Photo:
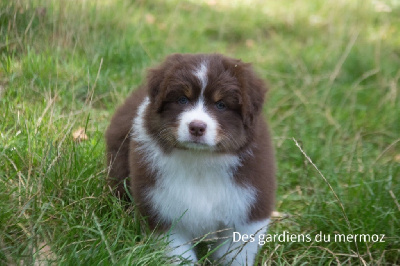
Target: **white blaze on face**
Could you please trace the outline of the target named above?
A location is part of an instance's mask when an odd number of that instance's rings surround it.
[[[202,62],[199,68],[198,68],[192,73],[199,79],[201,86],[201,93],[197,102],[192,109],[186,111],[182,113],[179,118],[178,137],[178,141],[182,143],[189,147],[193,147],[200,146],[197,144],[201,144],[209,146],[216,146],[216,141],[218,129],[218,124],[216,120],[208,113],[204,105],[204,91],[207,85],[208,80],[207,75],[208,68],[206,62]],[[190,133],[189,124],[195,121],[206,124],[205,132],[200,136],[195,136]]]
[[[208,79],[207,74],[208,68],[207,63],[203,61],[200,66],[194,73],[194,74],[199,80],[201,84],[201,97],[202,97],[206,86],[207,86]]]
[[[218,125],[217,121],[210,116],[207,112],[204,107],[204,103],[201,98],[193,108],[184,112],[180,115],[178,131],[178,141],[183,142],[195,143],[204,144],[208,146],[216,146],[216,141]],[[200,121],[205,123],[206,127],[205,132],[202,136],[196,137],[191,134],[189,128],[190,123],[194,121]]]

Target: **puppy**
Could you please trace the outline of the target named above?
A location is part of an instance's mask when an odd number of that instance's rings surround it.
[[[132,93],[125,102],[116,112],[106,133],[110,183],[118,195],[123,197],[127,186],[142,215],[147,217],[150,227],[168,235],[171,249],[169,255],[176,255],[196,263],[197,258],[190,241],[214,231],[218,239],[216,245],[221,246],[213,254],[221,263],[232,263],[236,265],[253,265],[258,248],[258,236],[265,232],[274,205],[275,183],[275,170],[274,153],[266,123],[262,115],[262,109],[266,88],[262,80],[257,77],[249,64],[218,54],[175,54],[170,56],[159,66],[149,70],[146,84]],[[240,235],[252,236],[247,244],[232,237]]]

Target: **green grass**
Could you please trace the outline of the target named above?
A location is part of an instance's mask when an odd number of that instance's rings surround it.
[[[104,131],[115,109],[132,90],[142,83],[147,68],[160,62],[166,55],[176,52],[219,52],[253,63],[257,71],[271,85],[265,110],[273,133],[278,167],[277,211],[285,214],[283,218],[274,220],[268,233],[277,234],[287,231],[293,234],[386,234],[384,243],[303,242],[295,243],[274,241],[266,244],[260,253],[259,262],[269,264],[364,264],[400,264],[400,99],[400,3],[396,1],[256,1],[213,4],[207,2],[102,0],[98,1],[0,0],[0,264],[161,265],[172,261],[162,255],[166,243],[150,234],[144,222],[135,216],[134,208],[114,198],[105,185],[106,175]],[[87,129],[88,141],[75,142],[71,133],[80,127]],[[390,12],[380,12],[382,5]],[[310,161],[296,145],[295,139]]]

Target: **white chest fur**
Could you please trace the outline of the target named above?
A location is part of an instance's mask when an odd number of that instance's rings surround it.
[[[159,218],[169,222],[173,222],[180,218],[177,225],[181,226],[196,236],[209,232],[243,223],[246,218],[250,206],[254,201],[254,194],[252,189],[239,186],[232,179],[232,173],[240,161],[236,156],[228,155],[211,156],[210,154],[200,153],[191,153],[187,151],[182,151],[176,150],[171,155],[165,156],[158,161],[158,176],[155,188],[148,193],[148,198],[152,203],[153,208],[158,212]]]
[[[224,155],[203,151],[174,150],[171,154],[164,154],[146,132],[143,123],[143,114],[148,104],[147,98],[139,108],[138,114],[133,123],[133,139],[139,143],[139,151],[143,154],[151,169],[157,175],[155,187],[147,192],[147,199],[151,204],[159,219],[168,222],[178,221],[176,225],[196,237],[220,229],[237,225],[244,223],[250,208],[255,200],[255,188],[239,186],[233,179],[233,173],[240,165],[240,159],[234,155]]]

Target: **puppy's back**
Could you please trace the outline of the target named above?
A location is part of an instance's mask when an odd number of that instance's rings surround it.
[[[105,134],[107,154],[107,163],[109,167],[109,172],[108,183],[118,197],[127,199],[124,182],[129,176],[129,152],[130,134],[133,120],[137,112],[138,107],[146,95],[146,91],[144,88],[140,88],[133,92],[117,110],[111,120],[111,122]],[[126,182],[126,186],[129,187],[129,182]]]

